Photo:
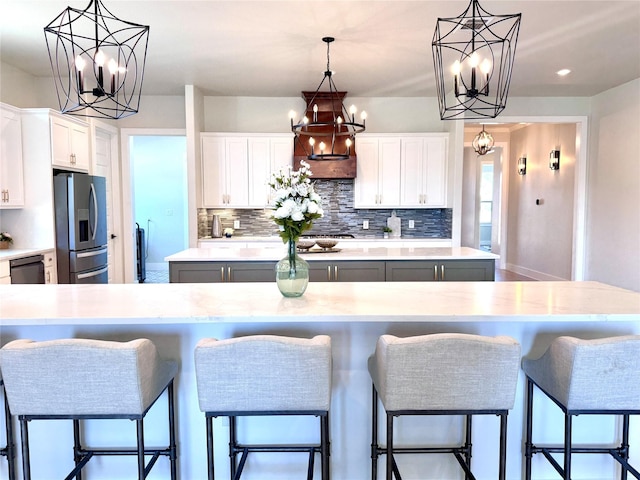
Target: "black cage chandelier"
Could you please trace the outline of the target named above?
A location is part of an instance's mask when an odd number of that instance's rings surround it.
[[[482,8],[476,0],[471,0],[465,11],[457,17],[438,19],[432,43],[433,56],[441,120],[462,118],[467,119],[494,118],[505,109],[514,60],[521,14],[493,15]]]
[[[362,111],[360,115],[361,122],[356,120],[357,108],[353,105],[347,110],[343,103],[345,92],[338,92],[333,79],[333,73],[330,68],[330,45],[335,39],[331,37],[323,37],[322,39],[327,45],[327,67],[321,82],[315,92],[303,92],[307,101],[306,112],[300,119],[296,121],[297,113],[290,110],[291,131],[295,134],[295,139],[302,147],[309,160],[345,160],[350,158],[351,148],[355,139],[355,135],[365,131],[366,112]],[[328,84],[328,90],[321,91],[325,80]]]
[[[149,27],[119,19],[106,9],[101,0],[92,0],[83,11],[68,7],[44,29],[61,112],[66,114],[117,119],[138,113],[147,50]]]

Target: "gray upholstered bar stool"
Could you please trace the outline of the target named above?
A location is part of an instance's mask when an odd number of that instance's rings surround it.
[[[631,473],[635,478],[640,478],[640,473],[629,464],[629,416],[640,414],[640,336],[622,336],[591,340],[584,340],[567,336],[555,338],[547,350],[538,360],[524,359],[522,365],[526,378],[525,479],[531,480],[532,455],[542,453],[563,479],[571,479],[571,458],[574,453],[609,454],[621,465],[621,479],[627,479],[627,473]],[[591,415],[620,415],[622,420],[620,447],[598,446],[572,447],[572,416]],[[532,438],[533,422],[533,402],[534,384],[564,412],[564,439],[562,447],[534,445]],[[563,454],[563,466],[553,457],[552,453]]]
[[[200,409],[205,413],[207,437],[208,479],[214,480],[213,417],[229,417],[229,447],[231,479],[240,479],[249,452],[306,452],[309,456],[307,479],[312,479],[315,454],[320,452],[322,480],[330,480],[329,458],[330,450],[329,427],[329,412],[331,393],[332,371],[331,340],[329,336],[321,335],[306,339],[266,335],[257,335],[224,340],[202,339],[195,348],[195,365],[198,396]],[[236,417],[255,416],[276,416],[280,415],[312,415],[320,418],[320,443],[311,445],[252,445],[238,442]]]
[[[434,334],[405,338],[384,334],[378,340],[374,355],[369,358],[369,371],[373,382],[372,407],[372,479],[377,479],[377,464],[379,455],[386,455],[386,480],[401,479],[394,455],[399,454],[452,453],[464,471],[466,480],[476,480],[471,470],[472,436],[472,416],[477,415],[496,415],[500,417],[500,428],[499,479],[504,480],[506,472],[506,439],[508,410],[513,407],[520,364],[520,345],[510,337],[488,337],[464,334]],[[405,447],[394,446],[394,418],[406,415],[465,415],[465,443],[458,447],[429,446]],[[386,412],[386,446],[378,446],[378,397]]]
[[[4,414],[5,419],[6,445],[5,447],[0,448],[0,456],[5,456],[7,460],[8,466],[7,464],[8,480],[14,480],[16,477],[15,463],[16,461],[15,454],[16,456],[15,447],[14,432],[11,414],[9,408],[4,391],[3,380],[0,373],[0,388],[3,392]]]
[[[31,479],[28,425],[32,420],[72,419],[74,432],[74,467],[66,478],[81,477],[82,469],[92,457],[102,455],[135,455],[138,461],[137,478],[143,480],[161,455],[170,458],[171,478],[175,480],[177,473],[174,417],[173,380],[177,370],[177,363],[160,359],[154,344],[149,339],[139,339],[128,342],[119,342],[82,339],[64,339],[47,341],[16,340],[5,345],[0,351],[0,358],[8,402],[12,413],[18,417],[21,429],[23,479]],[[81,443],[80,421],[87,419],[129,419],[136,421],[137,443],[136,448],[85,448]],[[165,448],[145,448],[143,420],[147,412],[166,389],[168,401],[169,446]],[[152,456],[145,466],[145,455]]]

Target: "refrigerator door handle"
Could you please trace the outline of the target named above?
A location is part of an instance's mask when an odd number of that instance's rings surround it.
[[[90,185],[90,191],[93,199],[94,213],[95,211],[94,219],[94,223],[92,231],[92,240],[95,240],[97,231],[99,209],[98,211],[97,197],[95,189],[93,182]]]
[[[104,268],[99,270],[87,273],[82,274],[78,274],[77,277],[79,279],[83,279],[92,277],[97,276],[108,271],[108,267],[104,267]]]
[[[108,253],[107,252],[107,248],[102,248],[102,249],[86,252],[79,253],[75,256],[78,258],[83,258],[95,256]]]

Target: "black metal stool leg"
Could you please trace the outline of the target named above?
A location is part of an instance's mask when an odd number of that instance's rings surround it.
[[[326,415],[320,417],[321,427],[321,464],[322,480],[330,480],[330,440],[329,431],[330,425],[329,416],[329,412],[327,412]]]
[[[621,455],[624,460],[628,462],[629,456],[629,414],[623,414],[622,417],[623,422],[622,429]],[[627,480],[627,475],[628,471],[626,467],[622,464],[621,473],[621,480]]]
[[[82,448],[80,426],[80,420],[74,418],[73,423],[74,449],[74,460],[76,467],[81,463],[82,458],[82,454],[80,453]],[[76,475],[76,480],[82,480],[82,472],[80,469]]]
[[[387,430],[386,435],[387,441],[386,450],[387,454],[386,463],[386,480],[393,480],[393,467],[394,463],[393,446],[393,424],[394,420],[393,415],[387,413]]]
[[[236,448],[237,444],[236,431],[236,416],[229,416],[229,434],[230,438],[229,445],[230,467],[230,476],[231,480],[234,480],[236,477],[237,466],[236,459]]]
[[[471,470],[472,446],[472,415],[465,415],[465,452],[464,456],[467,467]],[[469,474],[465,474],[465,480],[470,480]]]
[[[9,408],[8,402],[5,396],[4,401],[5,422],[6,442],[6,454],[8,465],[8,480],[16,480],[16,451],[13,425],[12,418]]]
[[[20,419],[21,435],[21,449],[22,453],[23,473],[23,480],[31,480],[30,459],[29,450],[28,427],[28,421],[25,419]]]
[[[505,413],[500,415],[500,448],[499,471],[499,480],[506,480],[506,461],[507,439],[507,413]]]
[[[169,435],[170,464],[171,472],[171,480],[177,480],[177,451],[176,440],[175,417],[174,383],[172,379],[167,389],[168,409]]]
[[[205,418],[206,424],[207,446],[207,452],[208,474],[208,480],[214,480],[215,475],[214,470],[214,450],[213,427],[213,417],[207,415]]]
[[[525,480],[531,480],[532,452],[532,428],[533,406],[533,383],[527,376],[526,387],[526,423],[525,451]]]
[[[372,437],[371,450],[372,472],[372,480],[377,480],[378,449],[378,397],[377,392],[374,385],[372,388]]]
[[[138,479],[143,480],[145,479],[145,467],[144,444],[144,427],[142,419],[136,420],[137,438],[137,447]]]
[[[568,413],[565,413],[565,424],[564,447],[564,480],[571,480],[571,470],[572,436],[572,415]]]

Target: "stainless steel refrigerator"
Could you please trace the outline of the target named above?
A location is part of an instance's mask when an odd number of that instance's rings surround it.
[[[107,230],[106,207],[106,178],[80,173],[59,172],[54,177],[54,190],[56,225],[56,242],[58,277],[58,283],[108,283]]]

